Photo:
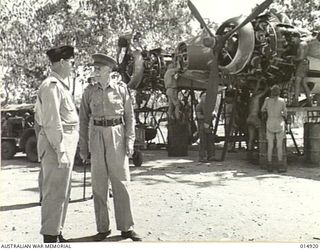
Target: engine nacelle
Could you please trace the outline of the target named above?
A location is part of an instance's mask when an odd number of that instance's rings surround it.
[[[251,79],[276,79],[279,81],[287,81],[291,76],[294,69],[294,64],[292,58],[296,55],[297,47],[292,38],[297,31],[290,25],[281,23],[270,14],[267,14],[259,16],[233,34],[226,42],[224,47],[219,56],[219,67],[222,72],[226,74],[236,74],[240,77],[245,77]],[[176,59],[180,68],[184,71],[192,71],[197,70],[208,71],[211,54],[211,49],[204,46],[203,42],[204,36],[199,36],[180,43],[177,48]],[[244,17],[241,16],[232,18],[224,22],[218,29],[216,35],[223,35],[238,25],[243,21]]]
[[[208,62],[210,61],[210,57],[211,49],[207,47],[204,46],[203,43],[204,36],[197,36],[186,41],[179,43],[177,48],[176,59],[177,60],[180,67],[184,70],[203,70],[208,71],[209,67]]]
[[[229,50],[223,50],[228,53],[221,54],[222,63],[219,68],[227,73],[235,74],[241,71],[249,61],[254,49],[254,30],[251,23],[248,23],[228,40],[226,44]],[[210,61],[211,54],[211,49],[204,46],[203,41],[205,37],[201,35],[178,44],[177,52],[177,59],[180,65],[183,70],[209,70],[208,62]],[[228,30],[228,28],[233,27],[241,23],[244,17],[236,17],[228,20],[220,26],[217,32],[218,35],[222,34]],[[224,58],[229,56],[231,58]]]

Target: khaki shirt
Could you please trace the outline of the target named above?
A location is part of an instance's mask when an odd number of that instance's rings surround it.
[[[87,154],[89,152],[88,147],[89,123],[90,119],[107,119],[105,120],[116,118],[123,117],[125,126],[125,131],[126,143],[133,145],[135,138],[135,121],[133,107],[131,98],[127,88],[126,84],[118,79],[114,79],[103,89],[100,83],[90,84],[84,91],[81,102],[80,109],[80,150],[83,154]]]
[[[79,126],[79,120],[75,105],[74,104],[71,95],[67,86],[56,72],[52,72],[50,76],[45,79],[40,86],[38,93],[36,104],[35,113],[36,122],[41,126],[49,141],[51,145],[57,153],[60,152],[65,152],[65,146],[63,142],[63,125],[70,125]]]
[[[287,116],[287,112],[286,105],[284,99],[279,97],[277,98],[271,98],[267,97],[265,100],[263,105],[261,109],[262,112],[267,112],[268,116],[267,123],[267,130],[274,133],[278,133],[284,131],[284,127],[285,123],[283,118]]]

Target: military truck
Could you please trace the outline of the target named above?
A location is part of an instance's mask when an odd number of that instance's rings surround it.
[[[37,145],[37,141],[34,126],[34,104],[20,104],[18,105],[10,105],[4,106],[1,110],[1,159],[12,159],[17,152],[21,152],[26,153],[27,159],[32,162],[38,162]],[[135,166],[141,166],[143,161],[143,157],[140,149],[146,148],[145,141],[145,134],[144,136],[145,129],[138,126],[136,128],[137,138],[135,145],[135,150],[132,159]],[[77,148],[75,159],[75,164],[80,165],[82,162],[79,153],[79,148]]]
[[[28,161],[36,162],[38,158],[37,153],[37,143],[36,136],[34,128],[34,104],[19,104],[17,105],[8,105],[2,108],[1,109],[1,155],[2,159],[12,159],[17,152],[21,152],[26,153]]]

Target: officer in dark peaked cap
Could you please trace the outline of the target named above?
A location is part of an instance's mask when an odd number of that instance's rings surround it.
[[[66,241],[62,236],[61,232],[65,221],[70,194],[72,167],[79,137],[79,118],[69,90],[68,79],[72,71],[74,62],[74,48],[71,46],[62,46],[48,50],[46,53],[52,63],[50,75],[43,81],[39,88],[38,93],[35,112],[36,122],[39,124],[40,130],[38,137],[38,153],[41,163],[43,180],[42,185],[41,228],[40,232],[45,243]]]
[[[89,149],[91,154],[91,171],[93,195],[97,229],[98,233],[94,236],[96,241],[102,241],[111,233],[109,217],[108,200],[109,184],[111,181],[114,201],[115,216],[117,229],[121,231],[122,238],[129,238],[135,241],[141,241],[141,237],[132,229],[134,224],[132,214],[130,196],[128,188],[130,182],[129,157],[133,155],[135,135],[135,121],[132,103],[126,84],[122,82],[119,73],[112,71],[116,65],[116,61],[104,54],[99,53],[92,55],[94,66],[94,74],[93,76],[95,84],[88,85],[83,94],[80,109],[80,155],[83,160],[87,161],[89,157]]]

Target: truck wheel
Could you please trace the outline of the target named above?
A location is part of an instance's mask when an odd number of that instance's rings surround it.
[[[16,147],[14,143],[15,142],[9,141],[2,141],[1,144],[1,155],[2,159],[8,160],[6,159],[12,159],[16,152]]]
[[[133,162],[136,167],[138,167],[142,165],[143,160],[143,156],[141,151],[134,151],[134,153],[132,157]]]
[[[38,161],[37,146],[37,140],[35,135],[31,135],[27,140],[25,146],[25,151],[27,155],[27,159],[32,162],[36,162]]]

